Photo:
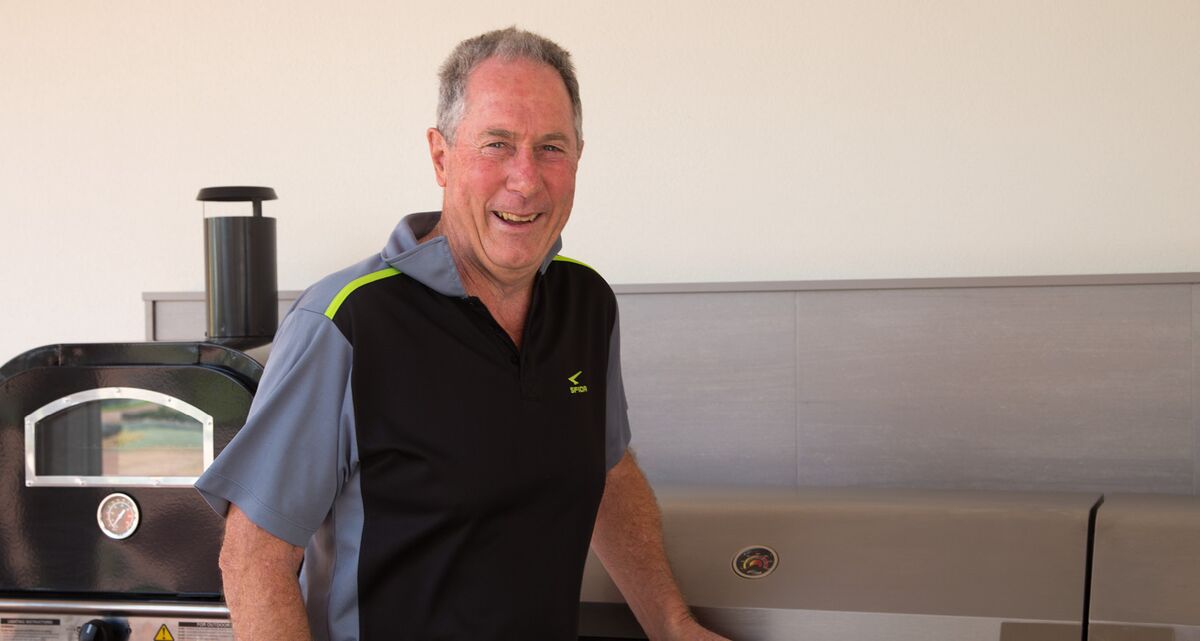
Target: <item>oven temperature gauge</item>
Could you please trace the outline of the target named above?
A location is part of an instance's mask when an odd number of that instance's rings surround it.
[[[97,511],[97,521],[102,532],[108,537],[119,540],[127,538],[132,535],[139,525],[140,517],[140,511],[135,501],[128,495],[121,493],[114,493],[105,497],[101,502]]]

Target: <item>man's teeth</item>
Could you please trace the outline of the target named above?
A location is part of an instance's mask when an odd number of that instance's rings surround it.
[[[511,222],[525,223],[534,221],[540,214],[540,212],[525,216],[520,216],[509,212],[501,211],[494,211],[494,213],[504,220]]]

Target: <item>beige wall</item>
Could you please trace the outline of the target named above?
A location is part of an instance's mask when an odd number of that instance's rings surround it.
[[[583,82],[587,146],[566,253],[594,264],[615,283],[696,281],[1200,271],[1200,3],[1195,0],[1016,2],[586,2],[454,3],[454,17],[428,2],[126,2],[6,0],[0,3],[0,245],[4,259],[0,362],[33,345],[60,341],[140,339],[143,329],[141,292],[202,289],[201,207],[193,199],[199,186],[266,183],[281,194],[266,210],[279,218],[280,287],[293,290],[378,248],[399,214],[440,205],[424,150],[423,131],[433,120],[436,65],[456,40],[514,22],[557,38],[574,51]]]

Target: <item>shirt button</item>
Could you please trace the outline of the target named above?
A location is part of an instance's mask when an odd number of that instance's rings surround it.
[[[510,359],[511,363],[514,365],[518,365],[519,363],[519,357],[514,355]]]

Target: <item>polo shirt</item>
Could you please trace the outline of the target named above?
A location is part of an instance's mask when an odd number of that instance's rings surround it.
[[[405,216],[381,253],[325,278],[304,292],[282,323],[246,423],[195,485],[205,499],[221,515],[235,502],[257,526],[306,551],[300,578],[314,640],[576,639],[580,582],[606,472],[622,458],[630,436],[620,367],[617,307],[612,290],[592,268],[558,255],[559,240],[537,273],[520,350],[479,300],[466,294],[444,236],[417,243],[438,223],[439,212]]]

